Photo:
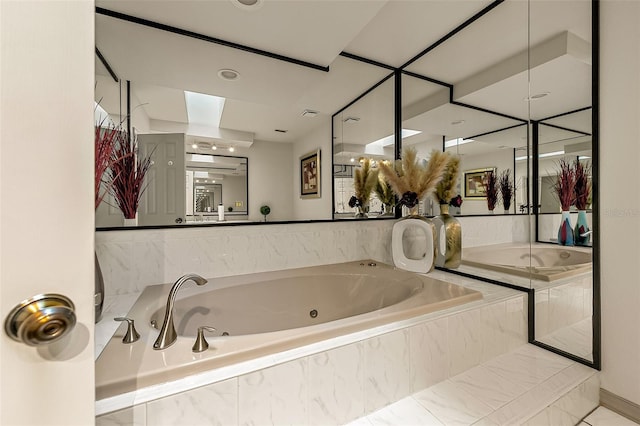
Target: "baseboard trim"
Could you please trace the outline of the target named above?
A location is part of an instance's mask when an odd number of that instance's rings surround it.
[[[602,388],[600,390],[600,404],[605,407],[637,423],[640,423],[640,405],[619,396]]]

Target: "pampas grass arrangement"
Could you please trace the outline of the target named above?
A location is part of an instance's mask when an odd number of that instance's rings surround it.
[[[369,201],[371,193],[377,185],[378,179],[378,169],[371,169],[371,160],[367,158],[363,158],[360,162],[361,166],[355,170],[354,177],[354,185],[355,195],[361,206],[366,206]]]
[[[426,166],[418,162],[417,157],[417,151],[412,147],[404,149],[402,160],[396,161],[395,170],[390,166],[384,163],[379,164],[380,170],[393,190],[401,199],[399,203],[405,205],[409,208],[415,207],[419,200],[434,190],[436,186],[441,180],[449,159],[447,155],[434,149]]]
[[[445,153],[448,158],[447,164],[441,180],[436,186],[434,194],[439,204],[444,205],[442,204],[448,205],[451,200],[456,194],[455,188],[459,178],[460,172],[460,157],[457,155],[452,155]]]
[[[570,163],[563,159],[558,162],[559,172],[556,181],[552,187],[558,198],[561,205],[562,211],[569,211],[571,206],[574,202],[575,194],[575,186],[576,182],[575,177],[575,172]]]
[[[589,165],[582,164],[579,160],[575,160],[574,167],[574,177],[575,183],[574,187],[575,201],[575,205],[578,210],[585,210],[589,204],[591,189],[589,183]]]
[[[509,169],[502,171],[498,179],[498,186],[500,190],[502,200],[505,211],[509,211],[511,206],[512,201],[514,192],[514,185],[510,177],[511,170]]]
[[[495,171],[486,171],[484,186],[485,184],[487,205],[489,210],[492,211],[494,210],[497,203],[498,197],[498,190],[497,177]]]
[[[376,186],[374,190],[379,200],[385,205],[393,205],[395,201],[395,197],[394,193],[392,189],[381,174],[379,174],[378,179]]]

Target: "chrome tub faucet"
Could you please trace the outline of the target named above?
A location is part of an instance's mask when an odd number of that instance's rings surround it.
[[[171,288],[168,297],[164,319],[159,335],[153,345],[154,350],[162,350],[172,345],[177,339],[177,335],[173,320],[173,309],[176,296],[178,291],[184,283],[190,280],[194,281],[199,287],[207,283],[207,280],[196,274],[186,274],[178,279]]]

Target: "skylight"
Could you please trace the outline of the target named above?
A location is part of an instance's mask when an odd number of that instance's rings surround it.
[[[461,145],[475,141],[472,139],[470,139],[456,138],[456,139],[449,140],[445,142],[445,148],[449,148]]]
[[[185,91],[185,99],[187,110],[189,124],[199,124],[214,127],[219,127],[220,122],[225,102],[225,98],[193,92]]]
[[[394,144],[395,140],[395,136],[393,134],[377,140],[368,144],[366,144],[365,153],[377,154],[381,154],[384,147]],[[402,129],[402,139],[422,133],[421,131],[406,129]]]

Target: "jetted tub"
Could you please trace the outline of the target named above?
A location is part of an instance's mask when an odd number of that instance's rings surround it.
[[[328,340],[342,338],[339,344],[346,344],[345,338],[353,334],[353,342],[361,339],[360,332],[483,298],[481,293],[464,287],[396,269],[390,266],[368,260],[363,261],[212,279],[202,288],[188,281],[179,292],[174,311],[178,341],[164,350],[153,350],[152,346],[162,322],[167,297],[171,284],[158,285],[146,287],[127,316],[134,319],[141,337],[139,341],[128,345],[121,343],[126,327],[121,325],[96,362],[96,400],[103,400],[154,385],[226,367],[238,372],[238,365],[244,362],[277,355]],[[206,336],[210,346],[206,352],[192,353],[197,328],[201,325],[214,326],[218,331]]]
[[[591,271],[592,267],[592,254],[590,249],[577,247],[559,246],[547,244],[538,244],[530,246],[526,244],[505,244],[507,245],[483,246],[463,249],[462,264],[466,265],[520,276],[549,282]]]

